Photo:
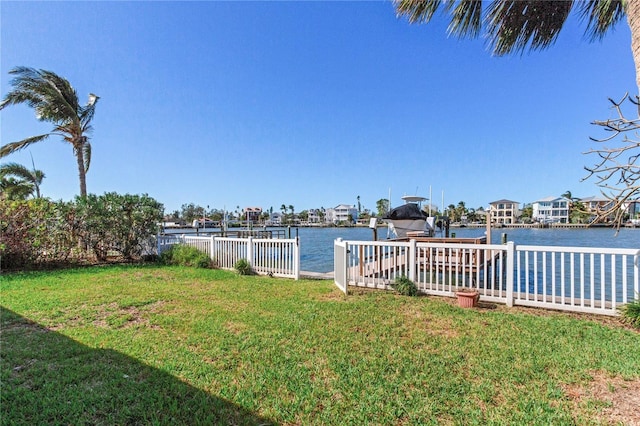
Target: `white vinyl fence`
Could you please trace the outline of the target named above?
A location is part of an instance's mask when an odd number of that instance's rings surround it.
[[[164,235],[158,237],[158,254],[160,254],[175,244],[184,244],[192,246],[206,253],[218,267],[225,269],[233,269],[238,260],[245,259],[250,263],[253,271],[259,274],[298,279],[300,275],[300,262],[299,239],[272,239],[217,237],[174,235]]]
[[[627,249],[533,246],[517,246],[513,243],[488,245],[484,244],[418,242],[351,241],[336,240],[334,244],[334,272],[336,285],[346,293],[349,286],[388,289],[396,278],[405,276],[414,281],[421,293],[453,297],[459,287],[477,288],[483,301],[526,306],[610,315],[616,315],[618,306],[631,301],[640,293],[640,250]]]

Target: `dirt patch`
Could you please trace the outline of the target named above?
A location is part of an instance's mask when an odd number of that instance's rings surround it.
[[[248,328],[246,324],[239,322],[235,322],[229,321],[224,324],[224,328],[229,332],[237,336],[240,335],[245,332]]]
[[[592,410],[595,405],[597,413],[595,420],[601,421],[607,424],[621,424],[631,426],[640,426],[640,378],[629,381],[619,377],[612,377],[601,371],[592,373],[593,380],[586,385],[582,384],[568,385],[564,386],[565,392],[576,409],[582,412]]]
[[[121,307],[116,303],[112,303],[98,307],[96,312],[97,316],[93,323],[95,326],[110,328],[127,328],[140,325],[150,326],[148,315],[149,312],[154,312],[163,304],[162,300],[140,306],[129,306]]]

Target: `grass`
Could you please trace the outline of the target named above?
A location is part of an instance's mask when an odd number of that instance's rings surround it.
[[[297,281],[255,276],[241,276],[229,271],[154,266],[115,266],[48,272],[20,273],[0,276],[2,320],[0,377],[2,381],[1,408],[2,424],[488,424],[606,424],[610,403],[591,395],[576,402],[574,389],[587,389],[595,377],[604,377],[620,389],[620,383],[640,383],[640,334],[622,327],[563,314],[551,314],[502,308],[462,310],[443,299],[427,297],[408,298],[389,292],[362,291],[345,298],[329,281]]]

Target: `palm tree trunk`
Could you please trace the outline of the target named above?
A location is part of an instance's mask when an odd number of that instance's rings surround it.
[[[87,194],[86,187],[86,175],[85,170],[84,159],[82,149],[74,149],[76,156],[78,166],[78,170],[80,186],[80,196],[84,198]]]
[[[631,31],[631,47],[636,69],[636,82],[639,92],[640,90],[640,1],[636,0],[627,0],[625,7],[627,21]]]

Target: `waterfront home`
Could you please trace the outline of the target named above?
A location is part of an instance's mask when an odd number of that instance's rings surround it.
[[[319,209],[309,209],[308,212],[307,222],[310,223],[320,223],[323,215],[322,211]]]
[[[570,205],[571,201],[567,198],[550,196],[536,201],[532,205],[532,219],[537,222],[544,223],[570,223]]]
[[[247,207],[243,209],[243,216],[245,220],[253,222],[259,222],[261,214],[262,214],[262,208],[260,207]]]
[[[358,217],[358,213],[357,208],[353,205],[341,204],[335,207],[327,209],[325,215],[325,221],[329,223],[350,222],[356,221]]]
[[[633,200],[635,201],[630,201],[624,204],[627,206],[625,208],[628,214],[629,214],[629,218],[633,220],[640,220],[640,200]]]
[[[519,202],[503,199],[496,201],[490,203],[489,214],[492,222],[498,224],[511,224],[515,223],[520,214]]]
[[[281,226],[283,221],[283,214],[279,212],[274,212],[270,214],[269,221],[265,224],[268,226]]]
[[[589,197],[581,198],[580,201],[584,206],[588,213],[592,215],[591,219],[593,220],[599,213],[597,212],[602,212],[612,207],[612,201],[602,196],[593,196]],[[607,216],[607,220],[612,219],[616,214],[612,213]]]

